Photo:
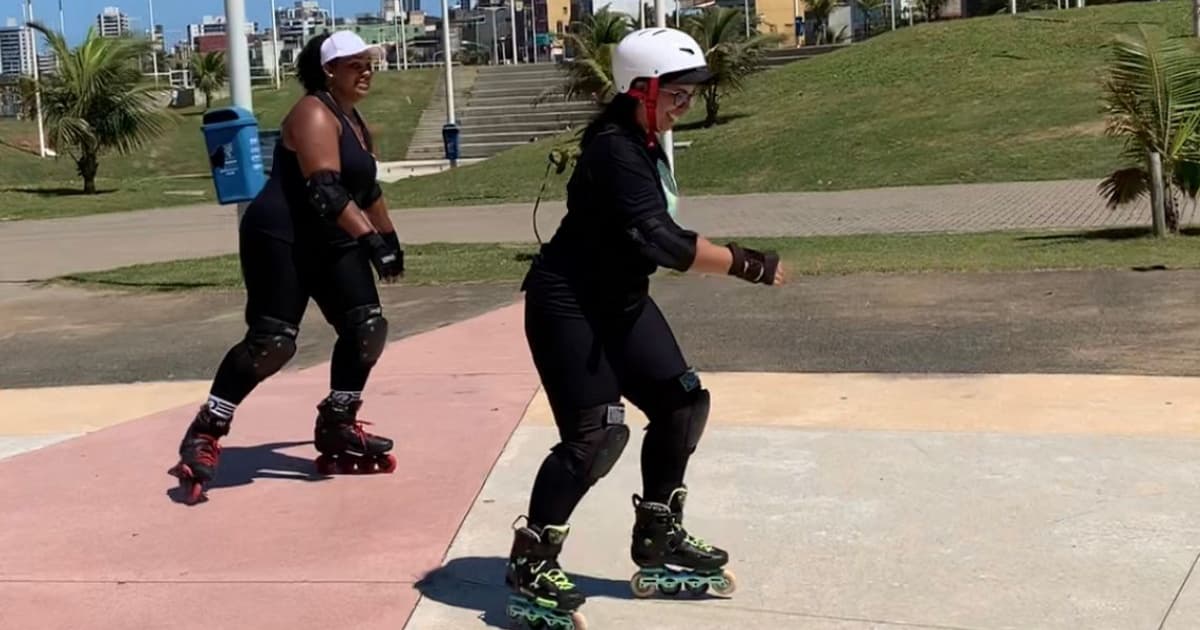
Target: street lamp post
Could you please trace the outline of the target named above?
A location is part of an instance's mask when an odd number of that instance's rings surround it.
[[[272,43],[274,59],[274,66],[275,84],[278,91],[281,87],[281,76],[282,72],[281,65],[281,58],[280,43],[278,35],[278,29],[276,13],[276,5],[275,0],[271,0]]]
[[[253,108],[251,86],[248,47],[245,31],[245,7],[244,0],[224,0],[227,38],[227,50],[226,54],[232,105],[252,112]],[[237,216],[239,223],[249,204],[240,201],[237,206]]]
[[[517,36],[516,13],[516,0],[509,0],[511,36],[512,38],[511,46],[512,56],[512,62],[515,66],[518,62]]]
[[[408,70],[407,55],[407,43],[406,39],[407,21],[406,8],[401,0],[394,0],[394,19],[396,23],[402,50],[397,65],[398,69],[402,68]],[[402,28],[398,27],[402,20],[404,27]]]
[[[47,155],[40,90],[39,63],[37,53],[36,38],[32,29],[27,26],[26,30],[29,34],[29,42],[33,79],[35,87],[35,105],[37,120],[39,140],[39,155],[44,159]],[[32,0],[26,0],[29,24],[34,22],[34,14]]]
[[[668,130],[662,134],[662,139],[661,146],[668,159],[668,163],[673,173],[675,168],[673,153],[673,132]],[[655,13],[656,27],[661,28],[666,27],[665,5],[666,0],[655,0]]]
[[[152,65],[156,87],[159,83],[157,59],[157,35],[154,21],[153,0],[149,0],[150,28],[150,32],[152,47]]]
[[[454,92],[452,70],[451,42],[449,29],[450,25],[450,13],[447,0],[441,0],[442,18],[442,36],[444,51],[445,88],[446,96],[447,124],[455,125]]]

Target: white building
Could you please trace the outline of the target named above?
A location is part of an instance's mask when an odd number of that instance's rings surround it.
[[[125,36],[131,34],[130,23],[129,16],[121,11],[118,7],[106,7],[96,18],[97,27],[100,37],[106,37],[113,38]]]
[[[15,18],[8,18],[5,25],[0,28],[0,75],[32,75],[34,67],[34,38],[33,31],[29,27],[20,25]]]
[[[220,34],[226,33],[227,26],[225,15],[213,16],[206,15],[202,17],[201,24],[188,24],[188,37],[189,41],[193,41],[198,37],[205,35]],[[258,22],[246,21],[244,27],[246,35],[252,35],[258,32]]]

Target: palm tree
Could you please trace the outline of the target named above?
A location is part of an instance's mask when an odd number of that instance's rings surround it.
[[[212,95],[225,86],[227,79],[224,51],[214,51],[192,57],[191,70],[193,84],[205,95],[205,110],[210,107]]]
[[[705,9],[702,14],[688,18],[685,29],[704,49],[709,68],[716,80],[700,92],[706,107],[705,127],[709,127],[717,123],[721,97],[731,91],[742,89],[745,78],[761,68],[766,46],[778,40],[778,35],[756,34],[746,38],[744,16],[741,10],[719,7]]]
[[[1158,28],[1139,25],[1136,33],[1117,35],[1110,46],[1112,55],[1103,84],[1105,107],[1108,118],[1106,135],[1125,138],[1124,156],[1134,165],[1117,170],[1102,181],[1099,188],[1112,208],[1135,201],[1160,186],[1164,193],[1165,223],[1168,230],[1178,233],[1179,217],[1177,195],[1181,193],[1194,201],[1200,188],[1200,49],[1192,39],[1168,36]],[[1151,153],[1160,155],[1163,182],[1152,182]]]
[[[151,42],[132,38],[102,38],[91,28],[84,41],[72,51],[63,36],[39,23],[29,23],[30,27],[43,34],[58,63],[58,72],[40,76],[41,102],[48,142],[59,155],[66,153],[75,161],[78,173],[84,180],[84,193],[94,194],[100,155],[109,151],[127,154],[160,136],[176,118],[165,109],[170,91],[144,82],[140,69],[140,59],[151,51]]]
[[[614,86],[612,66],[612,52],[623,37],[633,29],[632,17],[620,12],[613,12],[607,4],[599,11],[589,16],[578,25],[578,30],[564,36],[568,47],[574,51],[574,59],[567,64],[567,76],[562,85],[549,89],[539,96],[539,101],[557,94],[567,100],[584,94],[600,104],[607,103],[614,95]]]

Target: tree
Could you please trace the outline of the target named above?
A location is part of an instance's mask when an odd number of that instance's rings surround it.
[[[1135,201],[1147,194],[1162,189],[1166,229],[1176,233],[1179,227],[1178,194],[1195,200],[1200,187],[1200,49],[1192,39],[1168,36],[1158,28],[1139,25],[1136,33],[1117,35],[1110,45],[1111,56],[1103,82],[1105,109],[1108,119],[1106,134],[1125,139],[1124,155],[1132,165],[1115,171],[1101,182],[1099,188],[1112,208]],[[1161,156],[1162,181],[1152,181],[1151,154]]]
[[[777,35],[754,34],[747,38],[745,34],[744,14],[739,10],[713,6],[699,15],[689,17],[685,29],[704,49],[709,68],[716,80],[701,91],[706,111],[705,126],[709,127],[717,123],[721,98],[730,91],[741,90],[745,78],[762,67],[766,46],[779,40]]]
[[[40,76],[41,103],[48,142],[60,156],[65,152],[75,161],[78,173],[84,180],[84,193],[94,194],[100,155],[110,151],[127,154],[161,135],[176,118],[166,110],[170,88],[159,88],[145,82],[140,70],[140,59],[151,50],[149,41],[130,38],[102,38],[91,28],[82,44],[74,49],[70,48],[62,35],[38,23],[29,23],[31,27],[45,36],[50,49],[58,61],[58,72]]]
[[[201,55],[197,55],[192,58],[191,66],[192,82],[205,96],[205,110],[210,107],[212,94],[223,88],[227,80],[227,73],[224,51],[213,51]]]
[[[612,53],[617,43],[633,29],[633,19],[626,14],[612,11],[606,4],[602,9],[591,15],[577,25],[577,32],[567,33],[564,37],[567,47],[574,51],[574,59],[566,64],[567,76],[562,85],[548,90],[538,97],[542,100],[557,94],[567,100],[583,95],[601,104],[607,103],[615,94],[612,66]]]

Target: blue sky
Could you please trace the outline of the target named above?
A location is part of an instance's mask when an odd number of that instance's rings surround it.
[[[57,29],[59,25],[59,3],[63,7],[66,36],[71,45],[79,43],[104,7],[115,6],[130,16],[132,29],[149,30],[150,0],[32,0],[35,18]],[[155,22],[164,26],[167,44],[171,45],[186,38],[186,26],[191,23],[199,23],[203,15],[224,15],[224,0],[154,0],[153,5]],[[323,8],[330,9],[332,1],[338,17],[361,13],[378,13],[381,0],[318,0]],[[247,15],[245,19],[259,22],[260,28],[269,28],[271,0],[244,0]],[[8,18],[22,19],[26,0],[0,0],[0,24]],[[636,13],[636,0],[595,0],[597,8],[610,2],[615,9]],[[440,0],[420,0],[422,10],[431,15],[440,15]],[[278,8],[292,5],[295,0],[274,0]],[[450,6],[457,6],[461,0],[448,0]],[[668,8],[674,5],[668,0]]]
[[[81,41],[89,26],[94,25],[96,16],[107,6],[115,6],[130,16],[132,28],[145,31],[149,28],[150,0],[61,0],[65,16],[65,30],[69,43],[75,44]],[[154,21],[164,26],[166,39],[169,45],[186,38],[186,28],[189,23],[199,23],[203,15],[224,15],[224,0],[153,0]],[[378,13],[381,0],[332,0],[337,16],[345,16],[365,12]],[[32,0],[35,18],[55,28],[59,27],[59,0]],[[243,0],[246,8],[246,20],[259,22],[261,28],[269,28],[271,0]],[[0,19],[19,18],[23,15],[25,0],[0,0]],[[440,15],[440,0],[421,0],[422,9],[431,15]],[[278,8],[292,5],[295,0],[274,0]],[[322,7],[329,10],[331,0],[318,0]],[[458,0],[450,0],[451,6],[455,6]]]

